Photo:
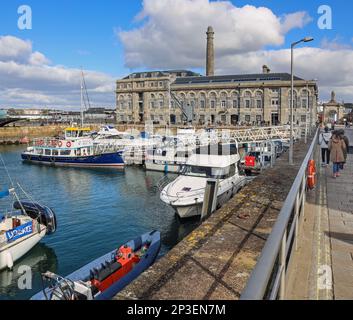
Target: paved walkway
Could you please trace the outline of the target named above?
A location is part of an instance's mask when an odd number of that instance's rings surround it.
[[[287,299],[329,299],[353,299],[353,155],[349,154],[345,169],[337,179],[332,178],[332,165],[326,168],[320,168],[319,181],[316,190],[308,195],[305,218],[302,224],[302,233],[299,248],[293,258],[293,264],[290,269],[287,295]],[[353,130],[349,129],[346,133],[350,140],[351,146],[353,146]]]

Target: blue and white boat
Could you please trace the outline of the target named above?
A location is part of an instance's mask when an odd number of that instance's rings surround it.
[[[26,151],[22,153],[22,159],[26,162],[56,166],[89,167],[105,167],[124,168],[123,151],[118,151],[115,149],[108,146],[95,143],[89,134],[91,129],[87,128],[77,128],[73,127],[65,129],[65,136],[62,138],[53,139],[49,138],[35,140],[32,146],[28,147]]]
[[[0,192],[0,199],[6,197],[13,196],[15,200],[12,211],[4,213],[0,212],[0,270],[7,269],[11,270],[13,267],[15,262],[25,255],[47,235],[53,234],[57,228],[57,223],[56,216],[53,210],[36,202],[30,201],[20,201],[15,189],[12,189]]]
[[[51,272],[47,272],[42,275],[43,283],[43,291],[33,296],[30,300],[110,300],[119,292],[134,280],[154,263],[160,250],[161,244],[160,232],[156,231],[152,231],[126,243],[117,250],[116,249],[99,258],[64,278]]]

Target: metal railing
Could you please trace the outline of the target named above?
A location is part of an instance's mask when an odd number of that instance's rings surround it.
[[[297,176],[285,201],[277,220],[269,237],[263,249],[260,257],[241,296],[241,300],[266,300],[285,299],[286,281],[286,275],[293,249],[297,250],[297,246],[300,220],[304,215],[304,208],[306,200],[306,192],[307,168],[309,160],[313,159],[318,138],[319,130],[318,129],[307,154],[301,166]]]

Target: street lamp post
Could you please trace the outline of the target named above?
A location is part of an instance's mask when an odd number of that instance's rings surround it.
[[[293,159],[294,136],[293,110],[294,106],[294,54],[294,47],[299,44],[303,42],[310,42],[314,40],[312,37],[307,37],[291,44],[291,95],[290,116],[290,139],[289,160],[289,164],[292,165],[294,164]]]

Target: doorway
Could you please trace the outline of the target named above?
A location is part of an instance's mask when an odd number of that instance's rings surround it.
[[[277,113],[272,113],[271,119],[271,123],[273,126],[277,126],[279,123],[279,114]]]

